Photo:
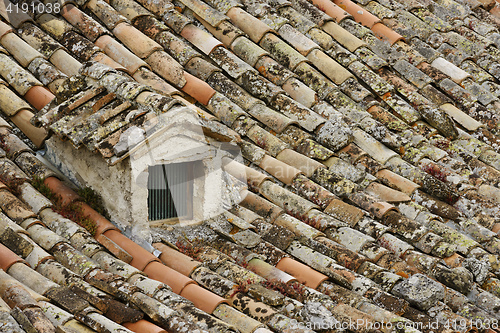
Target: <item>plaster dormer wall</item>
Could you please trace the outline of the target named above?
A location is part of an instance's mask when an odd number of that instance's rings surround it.
[[[166,115],[161,115],[159,125],[150,134],[133,127],[123,133],[119,140],[126,148],[127,154],[112,165],[99,154],[91,152],[85,147],[77,149],[68,141],[63,141],[55,136],[46,141],[47,147],[46,158],[52,163],[67,177],[78,186],[89,186],[101,195],[105,207],[109,213],[111,221],[123,229],[129,227],[133,233],[149,240],[148,197],[148,166],[176,163],[188,163],[194,165],[192,208],[192,217],[185,219],[180,219],[176,222],[182,224],[198,223],[222,213],[227,206],[227,192],[235,188],[234,183],[226,185],[229,176],[222,170],[222,158],[232,158],[232,154],[225,150],[216,141],[209,142],[204,135],[196,115],[185,108],[181,108]],[[232,201],[236,197],[229,195]],[[157,226],[160,222],[151,222]],[[241,184],[247,184],[245,180]]]
[[[142,237],[149,238],[149,226],[147,206],[147,200],[148,192],[146,188],[132,182],[130,164],[128,159],[111,166],[98,155],[84,148],[76,149],[67,141],[63,141],[55,137],[46,141],[47,151],[45,157],[67,177],[78,186],[82,187],[89,186],[101,195],[104,205],[110,216],[112,222],[122,229],[131,226],[134,232],[140,233]]]

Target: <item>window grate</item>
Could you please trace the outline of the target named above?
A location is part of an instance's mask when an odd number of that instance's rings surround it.
[[[154,221],[173,218],[182,217],[190,215],[192,182],[191,177],[191,168],[189,164],[182,163],[177,164],[169,164],[150,166],[148,169],[149,174],[148,179],[148,210],[149,220]]]

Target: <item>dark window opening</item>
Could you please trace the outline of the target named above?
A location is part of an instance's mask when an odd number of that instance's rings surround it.
[[[190,163],[179,163],[175,164],[168,164],[152,166],[148,167],[148,215],[150,221],[154,221],[192,216],[192,196],[193,174],[193,165]]]

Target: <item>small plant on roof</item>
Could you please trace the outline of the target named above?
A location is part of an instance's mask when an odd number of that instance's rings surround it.
[[[100,214],[109,219],[109,215],[104,207],[102,199],[100,195],[90,187],[85,187],[83,188],[79,188],[77,191],[78,194],[83,200],[85,202]]]
[[[303,302],[304,298],[305,288],[301,283],[295,281],[288,283],[286,283],[277,279],[268,279],[261,284],[268,289],[274,290],[279,292],[283,295],[297,300]]]
[[[178,240],[175,245],[179,250],[182,253],[196,260],[198,260],[198,256],[201,251],[201,248],[192,244],[188,241],[186,240],[184,241]]]
[[[428,164],[423,165],[422,170],[431,175],[439,180],[443,182],[446,182],[448,176],[447,172],[435,164],[430,163]]]
[[[89,218],[81,218],[76,221],[75,222],[84,228],[94,237],[97,231],[97,227],[96,222]]]
[[[73,221],[83,227],[93,235],[95,235],[97,228],[95,221],[85,216],[81,207],[78,203],[71,203],[64,206],[61,205],[61,201],[59,198],[55,203],[55,205],[51,208],[55,211],[64,217]]]
[[[61,197],[55,194],[44,182],[40,177],[34,177],[31,183],[38,191],[53,203],[52,209],[56,212],[62,216],[75,222],[84,228],[93,235],[95,235],[97,228],[95,221],[94,221],[83,214],[83,211],[81,207],[78,203],[74,202],[64,205],[62,203]]]
[[[37,176],[33,177],[33,178],[31,182],[32,186],[36,188],[39,192],[52,202],[56,200],[56,197],[49,187],[44,183],[43,179]]]
[[[250,279],[245,280],[238,283],[233,286],[233,291],[229,298],[231,298],[237,294],[238,293],[246,293],[248,292],[251,285],[255,283],[254,281],[249,278]]]

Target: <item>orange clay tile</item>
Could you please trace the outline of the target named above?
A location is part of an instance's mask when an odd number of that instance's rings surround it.
[[[140,68],[132,75],[134,79],[140,83],[145,84],[149,86],[155,90],[167,95],[171,95],[175,93],[180,93],[178,90],[168,83],[162,78],[150,70],[145,67]]]
[[[381,40],[389,42],[391,45],[401,40],[404,40],[404,37],[399,34],[393,30],[381,23],[376,23],[371,29],[377,38],[381,39]]]
[[[245,166],[245,172],[247,179],[247,181],[249,185],[255,187],[253,188],[258,188],[263,181],[267,179],[271,180],[271,177],[268,176],[252,168]]]
[[[244,182],[246,182],[246,173],[245,166],[237,161],[224,158],[223,161],[223,169],[230,174],[238,179],[239,179]]]
[[[390,188],[386,186],[376,182],[372,182],[366,189],[367,193],[371,194],[386,202],[406,202],[412,200],[408,195],[404,193]]]
[[[267,176],[261,172],[254,169],[246,166],[233,160],[232,161],[224,165],[224,170],[228,172],[235,177],[243,182],[247,183],[253,189],[257,190],[262,182],[267,179],[271,180],[271,177]]]
[[[195,284],[189,284],[181,291],[180,295],[193,302],[196,307],[210,314],[222,303],[227,303],[227,300]]]
[[[180,88],[186,85],[186,78],[184,74],[185,73],[183,67],[171,56],[167,52],[159,50],[159,51],[154,52],[145,60],[151,67],[156,73],[173,85]]]
[[[92,61],[95,61],[105,65],[113,68],[114,69],[119,70],[127,73],[127,69],[102,52],[96,52],[91,58]]]
[[[335,4],[330,0],[312,0],[312,3],[328,15],[335,19],[338,23],[342,21],[344,19],[350,16],[350,14],[346,11]]]
[[[225,46],[229,47],[236,38],[244,34],[241,30],[237,28],[228,21],[224,21],[220,23],[217,27],[213,27],[201,18],[197,17],[197,18],[212,35],[222,42]]]
[[[143,59],[147,57],[157,50],[163,50],[163,48],[157,43],[148,37],[136,28],[129,24],[125,22],[120,22],[113,30],[113,34],[135,54],[140,58]]]
[[[250,39],[256,43],[258,43],[263,36],[268,32],[273,30],[266,24],[257,18],[251,15],[242,9],[238,7],[232,7],[226,14],[232,21],[236,26],[245,32],[249,35]]]
[[[288,185],[290,185],[297,175],[301,174],[302,172],[295,168],[266,154],[259,165],[260,167],[277,178],[281,181]]]
[[[134,74],[141,66],[149,67],[146,63],[136,55],[129,50],[124,46],[113,38],[108,35],[104,35],[96,40],[95,45],[102,49],[103,51],[115,61],[126,68],[127,68],[129,74]]]
[[[119,229],[112,224],[112,223],[102,216],[88,205],[88,204],[82,202],[78,202],[77,205],[81,208],[82,212],[83,215],[89,218],[93,221],[95,222],[97,228],[95,234],[96,238],[99,235],[104,233],[109,230],[117,230]]]
[[[196,282],[190,278],[157,261],[154,261],[147,265],[147,266],[143,271],[151,278],[164,283],[171,287],[174,293],[179,294],[187,285],[192,284],[196,284]]]
[[[0,94],[2,98],[0,100],[0,109],[3,114],[10,117],[14,115],[22,109],[31,109],[30,105],[24,100],[18,96],[15,92],[10,89],[5,85],[1,84],[0,87]]]
[[[4,143],[7,148],[6,152],[8,158],[14,159],[23,152],[31,152],[30,148],[20,139],[14,134],[10,131],[8,127],[0,127],[0,136],[3,137]]]
[[[133,259],[132,255],[131,255],[106,236],[105,235],[101,233],[96,235],[95,239],[110,252],[116,257],[121,260],[127,263],[130,263]]]
[[[224,44],[206,32],[197,27],[192,24],[187,24],[181,32],[181,35],[203,52],[207,55],[209,55],[215,47],[221,46]]]
[[[284,212],[281,208],[273,204],[267,200],[249,191],[244,199],[241,203],[242,206],[268,219],[268,221],[272,223],[280,215]]]
[[[20,283],[15,283],[18,281],[14,280],[14,281],[3,284],[1,292],[3,300],[12,308],[16,307],[21,310],[25,310],[28,308],[37,306],[37,296],[33,295]],[[36,332],[55,332],[49,329],[50,325],[44,325],[36,328],[43,328],[40,330],[33,330]]]
[[[11,55],[15,58],[22,67],[26,67],[30,64],[33,59],[44,56],[36,50],[27,43],[16,34],[14,33],[6,33],[0,40],[0,42],[4,48],[8,50]]]
[[[93,42],[100,36],[106,33],[106,30],[90,17],[72,4],[66,4],[61,10],[61,15],[69,22],[74,26],[82,31],[83,35]]]
[[[202,263],[194,260],[188,256],[164,244],[160,243],[156,243],[152,245],[158,250],[162,252],[159,258],[164,264],[173,269],[186,276],[190,276],[191,272]]]
[[[392,211],[398,211],[398,209],[394,206],[393,205],[386,202],[374,202],[369,206],[368,210],[372,213],[378,218],[382,218],[387,212]]]
[[[279,261],[275,267],[293,276],[301,283],[311,288],[316,289],[320,284],[328,279],[328,276],[316,271],[308,266],[301,263],[291,258],[285,257]]]
[[[498,233],[500,230],[500,223],[495,223],[492,228],[491,230],[496,233]]]
[[[9,249],[0,243],[0,268],[7,272],[10,267],[14,264],[16,263],[20,263],[24,262],[24,260]]]
[[[0,38],[4,36],[6,34],[10,32],[13,32],[14,30],[11,26],[5,23],[0,21]]]
[[[349,78],[354,76],[349,71],[337,62],[322,51],[318,49],[315,49],[310,52],[307,57],[322,73],[331,79],[334,83],[339,85]]]
[[[301,154],[293,150],[287,148],[281,152],[276,156],[277,159],[300,170],[304,173],[306,177],[311,177],[315,172],[319,168],[325,166],[319,162]]]
[[[20,110],[17,114],[9,118],[37,147],[42,147],[43,143],[48,136],[47,131],[43,128],[36,127],[31,124],[30,120],[34,116],[32,112],[28,110],[24,109],[25,110]]]
[[[92,110],[95,112],[99,111],[100,109],[114,100],[115,100],[116,96],[114,93],[109,93],[99,98],[92,107]]]
[[[103,234],[111,240],[128,253],[134,257],[130,263],[132,266],[140,270],[144,270],[148,264],[154,261],[160,261],[155,256],[116,230],[108,230]]]
[[[419,186],[411,181],[387,169],[384,169],[377,172],[375,176],[378,178],[383,180],[393,187],[410,196]]]
[[[181,90],[189,95],[195,99],[206,106],[216,91],[205,82],[190,74],[184,71],[184,76],[186,83]]]
[[[70,76],[79,74],[79,70],[81,67],[83,65],[63,49],[59,49],[52,54],[50,58],[50,62],[66,75]]]
[[[333,199],[328,206],[324,210],[324,212],[340,220],[348,223],[349,225],[354,226],[362,219],[364,214],[362,210],[357,207],[353,205],[348,204],[348,203],[338,199]]]
[[[81,200],[81,197],[74,191],[67,186],[61,181],[55,177],[49,177],[44,180],[44,184],[56,195],[60,197],[61,203],[64,207],[65,206],[77,200]]]
[[[376,23],[380,22],[380,19],[363,8],[349,0],[333,0],[333,2],[353,16],[354,20],[359,23],[371,29]]]
[[[138,333],[167,333],[167,331],[161,328],[154,324],[149,322],[146,320],[142,319],[134,323],[126,323],[122,324],[123,326],[132,331]]]
[[[47,89],[42,86],[34,86],[28,90],[25,94],[24,97],[31,105],[35,107],[35,109],[39,111],[40,110],[52,100],[52,99],[56,97]]]

